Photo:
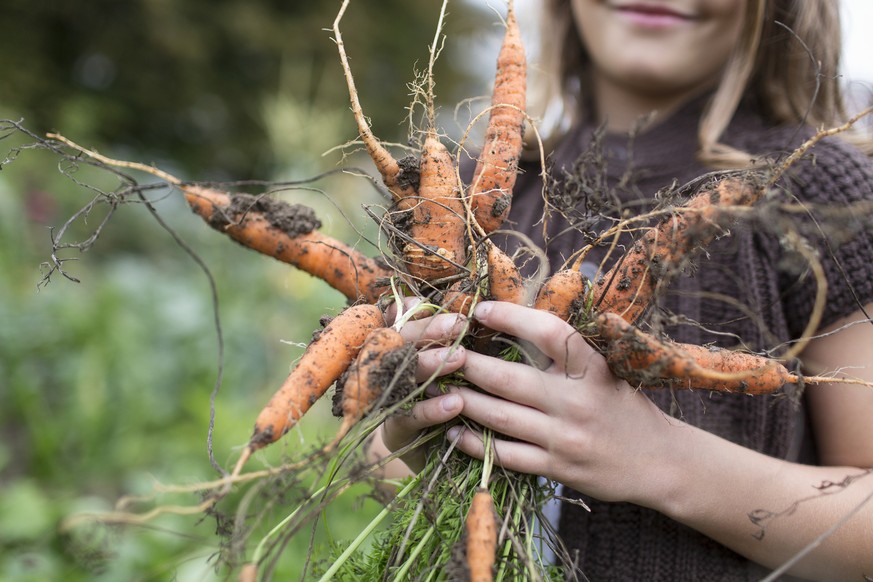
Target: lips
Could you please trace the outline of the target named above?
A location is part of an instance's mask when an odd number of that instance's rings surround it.
[[[654,29],[660,29],[677,25],[694,20],[694,15],[664,4],[652,2],[620,2],[613,5],[613,9],[620,15],[636,26]]]
[[[669,17],[681,19],[690,19],[691,15],[683,12],[670,6],[656,3],[640,2],[634,3],[617,3],[615,6],[616,9],[623,12],[636,13],[643,15],[648,15],[654,17]]]

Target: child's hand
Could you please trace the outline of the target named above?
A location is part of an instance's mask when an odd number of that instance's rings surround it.
[[[670,457],[668,427],[679,422],[668,418],[643,394],[612,374],[603,358],[568,324],[548,313],[506,303],[486,302],[476,307],[475,318],[488,328],[510,334],[528,342],[548,359],[542,369],[525,364],[508,362],[467,350],[462,354],[464,377],[483,391],[459,387],[443,398],[460,397],[463,405],[451,409],[480,424],[517,440],[494,440],[497,462],[506,469],[545,476],[603,500],[622,500],[645,504],[657,490],[659,461]],[[483,458],[484,451],[481,436],[459,426],[449,430],[448,438],[455,440],[460,435],[457,447],[474,457]],[[428,413],[435,414],[436,405]]]

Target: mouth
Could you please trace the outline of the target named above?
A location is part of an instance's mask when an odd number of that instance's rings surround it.
[[[628,2],[626,3],[616,3],[613,7],[618,13],[627,18],[636,24],[648,27],[662,27],[676,24],[680,22],[686,22],[694,19],[693,15],[660,3],[648,2]]]

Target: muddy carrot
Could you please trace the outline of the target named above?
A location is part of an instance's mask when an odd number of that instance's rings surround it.
[[[490,491],[485,488],[478,488],[474,494],[465,522],[467,538],[466,543],[466,555],[470,582],[490,582],[493,578],[493,569],[496,559],[497,537],[497,526],[493,501]]]
[[[406,349],[409,345],[397,331],[392,328],[379,327],[369,333],[359,353],[345,375],[345,382],[337,388],[341,396],[340,405],[343,420],[334,443],[342,439],[354,425],[366,415],[384,396],[384,390],[403,380],[399,377],[404,369],[411,374],[413,369],[408,365],[412,360],[412,353]]]
[[[333,318],[323,330],[309,344],[297,365],[258,416],[248,446],[253,451],[273,443],[294,426],[312,406],[349,366],[359,352],[367,336],[372,330],[385,326],[382,312],[374,305],[360,304],[348,308]]]
[[[410,274],[425,281],[432,281],[457,274],[463,268],[466,258],[466,212],[459,193],[452,155],[440,141],[434,131],[430,131],[425,140],[422,151],[418,197],[405,199],[401,208],[408,208],[409,220],[406,228],[409,238],[404,242],[402,250],[406,268]]]
[[[760,198],[765,190],[741,178],[725,178],[713,187],[699,193],[678,211],[647,230],[614,266],[597,281],[597,294],[594,306],[597,311],[619,313],[629,322],[636,322],[649,306],[659,286],[663,286],[678,271],[693,252],[710,244],[725,229],[725,206],[750,206]]]
[[[488,271],[488,294],[492,300],[505,301],[521,305],[526,303],[526,291],[524,287],[523,280],[515,263],[505,252],[487,239],[484,243],[486,247]]]
[[[775,392],[787,383],[798,383],[802,378],[789,372],[780,362],[762,356],[720,348],[678,343],[658,338],[640,330],[615,313],[601,313],[595,319],[599,336],[604,342],[603,351],[613,373],[636,385],[646,388],[669,387],[684,389],[700,389],[751,394],[767,394]]]
[[[586,313],[585,299],[589,286],[587,278],[577,269],[565,269],[555,273],[541,286],[534,303],[534,308],[547,311],[572,324],[580,314]]]
[[[492,96],[490,118],[486,130],[484,147],[479,157],[469,191],[471,208],[478,223],[486,233],[498,229],[509,213],[522,145],[526,100],[526,60],[518,25],[512,3],[510,1],[506,22],[505,36],[498,56],[497,69]]]
[[[311,209],[300,205],[293,205],[265,196],[258,197],[242,194],[232,196],[217,190],[194,186],[181,186],[190,207],[211,226],[247,247],[292,265],[324,281],[342,293],[352,302],[362,300],[374,304],[387,288],[387,280],[393,272],[387,266],[351,247],[318,231],[321,224]]]
[[[449,312],[463,314],[461,315],[469,316],[472,309],[475,305],[477,301],[476,295],[475,282],[469,279],[454,281],[442,295],[440,304],[441,308]]]

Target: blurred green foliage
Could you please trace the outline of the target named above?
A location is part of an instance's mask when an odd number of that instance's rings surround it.
[[[215,533],[223,523],[212,518],[166,516],[144,526],[83,526],[66,533],[58,527],[65,518],[83,511],[109,511],[121,496],[150,493],[154,483],[181,484],[216,478],[206,453],[211,394],[219,373],[218,341],[209,280],[199,266],[134,198],[127,201],[101,226],[109,207],[102,202],[70,224],[63,241],[78,242],[100,233],[87,253],[68,248],[59,253],[77,284],[56,274],[38,290],[57,230],[90,201],[119,188],[113,174],[64,159],[44,149],[16,149],[35,140],[14,130],[0,141],[0,580],[207,580],[227,577],[215,558],[224,540]],[[7,0],[3,7],[4,34],[0,36],[0,116],[18,120],[37,135],[52,129],[113,157],[156,164],[185,178],[203,180],[283,180],[309,178],[337,167],[340,152],[323,158],[322,153],[355,137],[345,86],[329,32],[339,2],[278,2],[270,0],[34,2]],[[188,212],[177,192],[150,191],[157,214],[199,255],[216,283],[218,319],[224,340],[223,381],[215,403],[214,448],[217,462],[227,467],[248,438],[255,413],[281,381],[324,314],[337,313],[345,299],[320,281],[235,245]],[[425,61],[440,3],[362,0],[352,2],[343,30],[364,106],[381,138],[403,142],[408,137],[405,117],[413,71]],[[361,204],[380,200],[367,179],[334,176],[281,194],[285,199],[314,206],[329,233],[374,253],[375,226],[361,211]],[[457,53],[470,48],[473,31],[497,20],[494,13],[453,3],[446,33],[451,36],[437,70],[439,99],[449,111],[459,99],[482,94],[485,83]],[[379,508],[366,487],[356,487],[330,507],[312,540],[319,545],[353,537]],[[275,464],[302,442],[315,446],[338,426],[323,406],[263,460]],[[280,579],[297,579],[311,539],[291,539],[277,568]],[[250,538],[255,543],[293,507],[305,484],[296,484]],[[192,504],[197,498],[190,496],[158,501]],[[155,181],[137,174],[141,184]]]
[[[153,483],[182,484],[216,478],[207,458],[206,441],[210,418],[210,395],[218,375],[218,344],[208,279],[195,263],[152,218],[142,204],[129,204],[112,216],[90,252],[60,251],[60,256],[78,259],[63,266],[82,283],[74,283],[56,274],[38,290],[49,245],[49,225],[57,225],[89,199],[87,191],[59,173],[38,178],[39,168],[51,170],[58,161],[45,151],[22,154],[0,174],[0,390],[0,580],[108,580],[211,579],[213,566],[208,559],[220,549],[215,520],[194,516],[161,518],[143,528],[78,527],[69,534],[59,531],[61,521],[82,511],[109,511],[121,496],[150,493]],[[179,196],[154,195],[156,210],[204,261],[216,283],[225,354],[222,386],[216,401],[214,446],[218,463],[228,466],[248,436],[257,411],[284,377],[323,314],[334,314],[346,304],[343,297],[318,280],[236,245],[208,228],[185,208]],[[315,447],[336,430],[337,423],[323,406],[291,438]],[[328,228],[347,241],[360,236],[340,217],[344,210],[316,192],[296,192],[307,204],[336,214]],[[68,240],[82,240],[95,230],[106,207],[98,205],[87,220],[75,221],[67,235]],[[278,571],[291,576],[297,572],[310,540],[304,535],[285,551],[289,559]],[[83,165],[75,178],[91,186],[112,181],[104,174]],[[333,186],[368,197],[373,190],[361,180],[343,179]],[[346,516],[365,491],[358,490],[337,506]],[[158,503],[197,504],[197,496],[159,498]],[[273,464],[285,454],[298,454],[292,446],[268,454]],[[353,537],[360,522],[348,522],[344,537]],[[285,509],[290,513],[298,486]],[[372,231],[371,225],[359,223],[354,227]]]
[[[34,131],[60,130],[86,143],[124,144],[146,159],[169,159],[205,179],[263,178],[285,162],[270,148],[268,122],[261,113],[265,101],[278,95],[347,112],[348,95],[330,31],[340,1],[320,2],[265,0],[165,0],[33,2],[29,0],[4,0],[3,7],[4,32],[0,37],[0,108],[6,117],[23,116]],[[410,101],[406,84],[413,80],[413,67],[427,61],[427,50],[439,11],[439,2],[409,2],[402,0],[357,0],[348,8],[343,33],[365,109],[373,121],[376,134],[389,141],[405,141],[404,109]],[[451,66],[461,46],[453,44],[437,68],[439,99],[450,105],[476,94],[472,71]],[[451,5],[450,35],[462,39],[497,18],[459,2]],[[344,141],[355,137],[354,124],[348,123],[339,137]]]

